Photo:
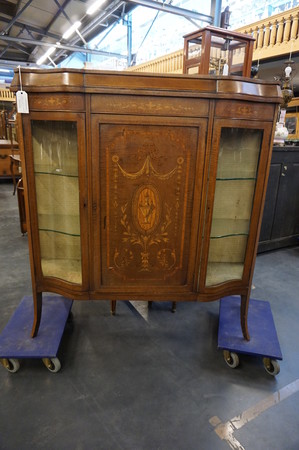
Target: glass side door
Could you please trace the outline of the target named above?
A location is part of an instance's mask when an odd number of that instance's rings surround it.
[[[51,119],[45,120],[37,115],[31,122],[32,159],[31,163],[33,171],[33,180],[28,180],[31,187],[34,182],[35,202],[32,202],[31,209],[37,220],[32,222],[33,232],[33,239],[38,241],[38,250],[35,260],[39,261],[39,268],[42,277],[54,278],[77,285],[82,285],[83,281],[82,265],[83,255],[85,247],[82,243],[82,226],[84,226],[84,218],[80,212],[80,192],[84,193],[84,165],[80,164],[79,142],[84,138],[83,118],[78,121],[75,116],[69,115],[68,120],[62,120],[66,115],[57,115],[51,114]],[[51,120],[53,116],[56,120]]]
[[[247,260],[252,259],[254,254],[254,244],[262,200],[262,196],[265,180],[265,173],[267,165],[270,136],[269,124],[246,124],[239,121],[234,127],[226,125],[223,120],[221,127],[215,126],[210,171],[210,181],[208,191],[204,251],[206,262],[206,272],[202,269],[201,279],[202,285],[207,288],[227,282],[243,280]]]

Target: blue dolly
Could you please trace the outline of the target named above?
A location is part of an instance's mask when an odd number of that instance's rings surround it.
[[[218,348],[223,350],[224,358],[229,367],[234,368],[239,365],[239,357],[237,353],[258,356],[262,357],[265,370],[271,375],[276,376],[280,371],[280,367],[278,361],[283,359],[269,302],[265,301],[250,299],[248,313],[248,325],[250,336],[250,341],[246,341],[242,334],[240,323],[240,300],[236,297],[226,297],[220,300],[218,339]]]
[[[5,368],[10,372],[17,372],[20,366],[19,359],[30,358],[41,359],[49,371],[54,372],[58,372],[61,367],[57,354],[67,320],[70,316],[73,301],[60,296],[43,296],[43,308],[40,328],[38,334],[35,338],[31,338],[31,330],[33,319],[33,304],[32,297],[26,296],[22,300],[4,329],[0,336],[0,361]]]

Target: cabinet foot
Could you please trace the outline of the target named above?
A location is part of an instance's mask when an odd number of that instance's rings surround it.
[[[110,306],[111,314],[114,315],[116,314],[116,302],[117,301],[114,300],[110,301]]]

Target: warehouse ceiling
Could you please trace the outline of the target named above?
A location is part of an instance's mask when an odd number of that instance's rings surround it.
[[[95,0],[44,0],[40,1],[34,0],[0,0],[0,67],[35,66],[38,59],[53,47],[55,47],[45,64],[57,65],[72,53],[77,52],[91,53],[100,55],[115,56],[126,58],[128,56],[106,53],[97,48],[90,48],[87,43],[93,38],[108,29],[108,27],[121,20],[125,21],[128,14],[139,5],[183,16],[192,21],[203,21],[207,23],[212,23],[213,17],[173,6],[171,0],[166,0],[162,2],[158,0],[123,0],[104,1],[93,15],[86,14],[88,10]],[[70,27],[80,21],[80,27],[68,38],[63,38],[64,34]],[[211,3],[215,6],[215,0]]]

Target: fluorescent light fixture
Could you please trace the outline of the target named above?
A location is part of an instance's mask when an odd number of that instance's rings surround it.
[[[91,15],[98,9],[99,9],[99,7],[107,0],[98,0],[96,1],[87,9],[86,14]]]
[[[52,53],[54,53],[54,52],[56,48],[54,47],[50,47],[45,54],[38,59],[36,63],[38,65],[44,64],[43,63]]]
[[[63,39],[67,39],[81,26],[81,22],[80,21],[76,21],[63,35],[62,37]]]

